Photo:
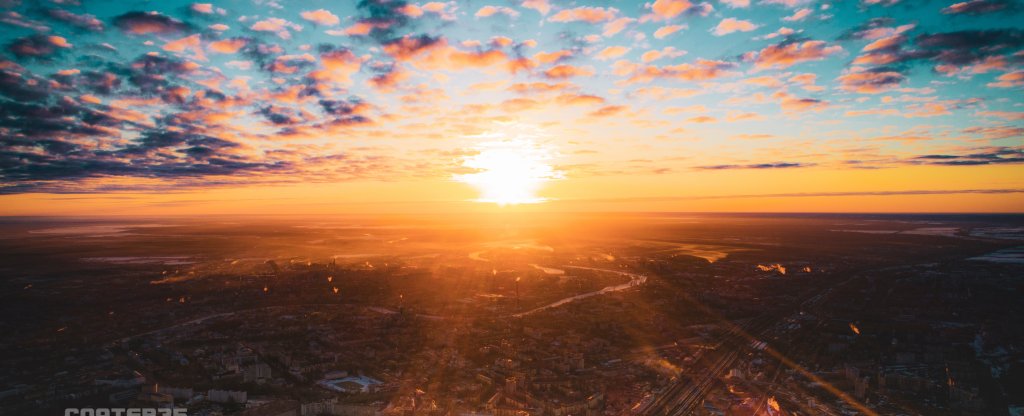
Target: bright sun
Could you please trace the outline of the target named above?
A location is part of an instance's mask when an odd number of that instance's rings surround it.
[[[546,199],[537,196],[536,192],[544,182],[560,178],[562,174],[547,163],[552,157],[551,152],[529,140],[503,140],[484,143],[477,146],[478,153],[464,159],[463,166],[475,171],[468,174],[456,175],[454,179],[474,186],[480,191],[480,197],[476,201],[496,203],[500,205],[532,203],[542,202]]]

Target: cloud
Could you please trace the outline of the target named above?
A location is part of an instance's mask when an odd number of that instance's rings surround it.
[[[760,76],[758,77],[748,78],[741,81],[746,84],[750,84],[770,88],[779,88],[785,85],[782,81],[775,77],[769,76]]]
[[[133,11],[119,15],[113,19],[113,25],[126,33],[137,35],[159,34],[162,35],[175,34],[183,32],[190,31],[191,27],[185,23],[162,14],[158,12],[147,12]]]
[[[793,22],[800,21],[804,19],[809,16],[812,12],[812,10],[808,8],[803,8],[796,11],[793,15],[785,17],[782,20],[789,22]]]
[[[979,135],[990,140],[996,140],[1014,138],[1024,138],[1024,128],[1020,127],[1007,126],[985,127],[975,126],[963,130],[965,134]]]
[[[887,7],[894,5],[900,2],[902,0],[862,0],[862,4],[870,6],[873,5],[881,5]]]
[[[533,82],[531,83],[518,83],[510,85],[507,90],[525,95],[546,93],[553,92],[557,92],[575,88],[572,85],[566,82],[551,83],[543,82]]]
[[[784,91],[774,92],[771,97],[777,99],[783,111],[787,113],[796,113],[810,111],[820,111],[828,107],[829,103],[820,99],[796,97]]]
[[[1016,71],[1000,75],[995,82],[987,84],[987,86],[995,88],[1012,88],[1024,86],[1024,71]]]
[[[439,17],[443,20],[455,20],[454,12],[457,7],[454,2],[439,2],[435,1],[431,2],[428,2],[419,7],[411,4],[402,9],[412,17],[420,16],[425,13],[430,13]],[[408,9],[417,10],[412,13],[408,13]]]
[[[707,3],[694,4],[688,0],[656,0],[653,4],[648,4],[653,13],[649,17],[655,20],[669,20],[683,14],[694,14],[707,15],[714,9],[711,5]]]
[[[352,52],[346,49],[331,49],[320,54],[321,68],[309,73],[308,77],[317,81],[324,82],[330,82],[342,85],[348,85],[352,83],[352,76],[359,71],[362,65],[362,60]]]
[[[545,77],[551,79],[563,79],[584,76],[589,76],[594,74],[594,70],[590,68],[581,67],[565,64],[559,64],[543,72]]]
[[[750,6],[750,0],[722,0],[723,3],[728,5],[732,8],[746,8]]]
[[[975,16],[1003,11],[1015,12],[1018,8],[1018,4],[1011,0],[971,0],[969,1],[956,3],[940,10],[944,14],[971,15]]]
[[[106,106],[85,107],[69,101],[63,101],[53,105],[3,103],[0,107],[0,124],[13,132],[0,140],[0,177],[6,183],[17,183],[16,187],[4,187],[0,192],[25,192],[53,185],[52,181],[62,181],[60,186],[68,186],[67,181],[80,181],[86,178],[109,177],[162,178],[170,179],[199,178],[216,175],[238,175],[287,168],[288,164],[280,161],[247,159],[231,151],[242,146],[237,143],[204,134],[139,124],[117,115],[124,110]],[[122,139],[122,128],[140,129],[136,139]],[[100,146],[82,146],[79,138],[89,138]],[[75,191],[82,192],[82,186],[74,186]]]
[[[731,18],[725,18],[711,31],[717,36],[721,36],[739,31],[742,32],[748,32],[756,29],[758,26],[748,21]]]
[[[606,37],[612,36],[620,32],[625,29],[629,25],[636,21],[636,19],[628,17],[620,17],[609,22],[604,25],[602,35]]]
[[[532,9],[537,11],[543,15],[547,15],[550,11],[551,7],[548,0],[523,0],[521,4],[522,7]]]
[[[1005,71],[1010,61],[1018,58],[1005,56],[1024,47],[1024,31],[1013,29],[971,30],[931,34],[921,34],[911,39],[904,32],[913,28],[912,24],[895,28],[887,27],[892,21],[887,19],[873,19],[858,29],[845,33],[840,39],[872,39],[873,41],[864,47],[862,53],[853,60],[854,66],[841,78],[844,89],[862,92],[875,93],[895,86],[905,78],[913,63],[931,63],[935,72],[949,76],[955,75],[968,78],[972,75],[996,71]],[[1012,81],[1006,83],[998,82],[989,84],[990,87],[1013,86]]]
[[[622,61],[617,62],[617,74],[629,76],[623,84],[645,83],[657,79],[671,79],[695,82],[706,81],[734,74],[730,70],[735,68],[735,64],[723,61],[697,59],[693,64],[688,63],[658,67],[659,66],[639,65]]]
[[[243,48],[249,43],[249,39],[237,37],[235,38],[224,39],[211,42],[210,43],[207,48],[213,52],[227,54],[236,53]]]
[[[281,18],[268,18],[257,22],[250,26],[250,30],[261,32],[273,32],[279,37],[286,40],[291,38],[291,34],[290,30],[300,31],[304,28],[300,25]]]
[[[176,40],[165,43],[163,49],[170,52],[179,52],[191,51],[193,54],[191,58],[202,61],[206,60],[202,47],[202,42],[199,34],[195,34]]]
[[[569,58],[573,56],[573,51],[569,50],[561,50],[553,52],[540,52],[534,55],[532,58],[540,64],[546,64],[558,62]]]
[[[905,161],[905,162],[911,164],[946,165],[959,166],[970,166],[1000,164],[1009,164],[1024,163],[1024,150],[1004,147],[981,152],[955,155],[949,154],[931,154],[919,156]]]
[[[393,57],[401,60],[408,59],[442,43],[443,39],[426,35],[420,35],[418,36],[406,36],[387,42],[384,46],[384,51]]]
[[[686,26],[682,25],[668,25],[662,27],[658,29],[653,33],[654,37],[658,39],[662,39],[673,33],[674,33],[686,28]]]
[[[15,11],[11,10],[1,13],[0,14],[0,23],[32,30],[38,33],[44,33],[49,32],[53,29],[40,22],[29,19]]]
[[[1020,121],[1024,120],[1024,112],[995,111],[981,111],[976,114],[983,116],[1001,118],[1010,121]]]
[[[598,96],[587,94],[564,94],[559,96],[555,100],[556,102],[563,105],[599,105],[604,103],[605,99]]]
[[[500,6],[494,6],[488,5],[479,9],[475,14],[476,17],[488,17],[493,16],[497,14],[502,14],[511,17],[517,17],[520,13],[512,8]]]
[[[992,30],[970,30],[942,33],[918,35],[915,39],[915,44],[924,51],[920,56],[934,57],[933,59],[941,64],[960,65],[969,64],[981,61],[985,58],[999,54],[1007,50],[1017,49],[1024,45],[1024,31],[1017,29],[994,29]]]
[[[600,108],[588,114],[590,117],[599,118],[608,117],[612,117],[617,116],[623,112],[628,108],[621,105],[608,105]]]
[[[838,77],[842,89],[848,91],[866,94],[875,94],[885,92],[899,86],[906,78],[902,73],[881,68],[883,69],[865,70],[848,72]]]
[[[190,6],[190,10],[195,13],[204,14],[211,14],[215,12],[213,5],[210,3],[195,3]]]
[[[751,112],[730,111],[726,118],[727,121],[733,122],[751,120],[763,120],[766,118],[759,114]],[[749,136],[746,138],[750,138]]]
[[[283,10],[274,2],[258,2],[257,8],[226,11],[211,3],[149,4],[156,12],[133,11],[129,4],[100,12],[64,3],[25,3],[0,11],[0,23],[11,32],[1,45],[8,59],[0,62],[0,181],[32,185],[51,177],[67,190],[94,180],[159,181],[169,184],[247,183],[314,171],[306,159],[370,170],[374,156],[397,155],[390,148],[361,162],[342,156],[361,146],[387,146],[404,139],[439,139],[479,133],[485,123],[514,121],[515,116],[502,111],[549,111],[567,105],[590,121],[583,135],[606,124],[651,131],[652,140],[697,139],[696,130],[769,117],[805,121],[829,139],[814,154],[835,161],[830,150],[876,146],[899,156],[868,156],[864,160],[890,165],[939,163],[990,164],[1014,163],[1021,155],[970,146],[986,143],[1016,144],[1023,132],[1013,90],[985,90],[984,86],[1012,89],[1024,87],[1021,29],[996,23],[989,17],[1012,13],[1001,0],[955,0],[943,5],[948,26],[915,27],[903,6],[881,11],[892,19],[861,18],[835,30],[841,39],[808,40],[799,30],[771,26],[735,8],[749,7],[749,1],[732,0],[717,4],[734,17],[694,18],[712,9],[701,1],[652,0],[630,6],[539,1],[479,2],[469,9],[451,1],[357,0],[344,16],[341,8]],[[847,116],[934,117],[920,132],[861,144],[854,132],[867,120],[843,121]],[[753,169],[810,160],[835,169],[835,163],[788,156],[779,149],[767,159],[709,159],[695,164]],[[800,23],[856,10],[792,1],[792,9],[767,11]],[[690,43],[711,42],[687,53],[668,40],[686,37]],[[692,97],[700,94],[724,106],[694,107]],[[774,131],[777,140],[763,145],[802,145]],[[698,23],[716,31],[680,32]],[[751,30],[758,31],[723,39],[712,36]],[[553,129],[570,127],[562,120],[550,120]],[[950,16],[989,13],[976,20]],[[379,172],[396,172],[388,160]],[[593,138],[597,147],[610,131]],[[302,30],[313,23],[325,29]],[[967,97],[988,97],[969,104]],[[828,59],[820,65],[796,65]],[[890,117],[883,122],[908,123]],[[852,22],[844,16],[833,23]]]
[[[859,196],[899,196],[932,195],[981,194],[1009,194],[1024,193],[1024,188],[997,188],[993,189],[938,189],[916,190],[872,191],[826,192],[802,192],[759,194],[740,194],[696,196],[677,196],[625,198],[589,199],[585,201],[604,202],[643,201],[651,202],[670,201],[703,200],[728,199],[790,198],[842,197]]]
[[[86,14],[78,15],[62,9],[52,8],[54,9],[47,9],[46,14],[51,18],[68,24],[74,27],[88,30],[96,32],[102,32],[105,28],[104,23],[92,15]]]
[[[779,5],[790,8],[794,8],[805,4],[810,3],[810,0],[763,0],[759,3],[771,5]]]
[[[315,59],[313,56],[307,53],[308,54],[294,55],[282,55],[275,58],[270,64],[265,66],[265,69],[272,73],[285,74],[294,74],[302,69],[312,67],[314,63]]]
[[[772,68],[783,69],[804,62],[820,60],[842,51],[842,47],[837,45],[829,46],[824,41],[808,40],[809,41],[783,42],[775,45],[771,45],[758,52],[745,55],[745,59],[753,59],[755,68],[762,69],[768,69]]]
[[[393,64],[375,68],[376,74],[367,81],[375,89],[382,92],[389,92],[396,88],[400,83],[406,80],[409,76],[408,72],[402,69],[399,65]]]
[[[608,60],[618,58],[622,56],[630,50],[630,48],[622,46],[612,46],[604,48],[594,57],[599,60]]]
[[[28,57],[47,57],[55,54],[58,50],[71,48],[72,46],[65,38],[58,36],[36,35],[16,39],[7,46],[7,50],[16,56],[21,58]]]
[[[340,23],[340,18],[327,10],[323,9],[316,9],[318,10],[306,11],[301,12],[300,15],[303,19],[318,25],[327,26],[333,26]]]
[[[668,58],[679,57],[685,55],[687,51],[681,51],[677,50],[673,47],[666,47],[660,50],[652,50],[648,51],[641,55],[641,59],[643,63],[648,63],[664,58]]]
[[[693,167],[694,169],[703,170],[725,170],[748,169],[779,169],[800,168],[817,166],[812,163],[778,162],[773,163],[741,164],[710,165]]]
[[[423,14],[421,9],[402,0],[359,0],[356,7],[362,15],[353,26],[345,31],[350,35],[367,35],[380,42],[388,42],[398,37],[398,31],[410,24],[410,17],[415,17]]]
[[[753,38],[756,40],[762,40],[773,39],[779,37],[788,37],[803,31],[801,30],[796,30],[786,27],[782,27],[774,32],[761,36]]]
[[[575,8],[562,10],[550,17],[549,20],[553,22],[575,22],[580,21],[590,23],[599,23],[609,21],[615,18],[619,10],[611,8],[583,6]]]
[[[385,43],[382,47],[386,53],[400,62],[407,62],[419,69],[457,71],[502,66],[509,71],[514,73],[517,69],[518,61],[512,58],[502,50],[497,48],[484,50],[464,50],[451,46],[445,38],[423,35],[401,37]],[[528,64],[531,69],[534,64]]]

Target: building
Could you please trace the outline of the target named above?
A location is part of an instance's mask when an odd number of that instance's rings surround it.
[[[270,380],[272,376],[271,367],[265,363],[256,363],[245,366],[243,370],[243,380],[246,382],[250,382],[263,383]]]
[[[232,391],[212,389],[208,391],[207,400],[216,403],[247,403],[247,392],[243,391]]]

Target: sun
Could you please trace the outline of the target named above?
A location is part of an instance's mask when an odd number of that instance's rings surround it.
[[[473,173],[456,175],[455,179],[473,186],[479,190],[480,196],[476,201],[495,203],[501,205],[538,203],[547,200],[535,194],[546,181],[562,178],[562,174],[553,168],[549,163],[553,156],[551,151],[529,140],[502,140],[482,143],[476,147],[477,153],[464,159],[463,167],[473,170]]]

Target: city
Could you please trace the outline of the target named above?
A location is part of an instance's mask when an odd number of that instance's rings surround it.
[[[356,218],[346,221],[235,220],[162,222],[5,220],[4,311],[4,357],[0,408],[11,414],[55,414],[65,407],[186,407],[190,415],[463,415],[1010,414],[1024,407],[1020,297],[1024,221],[1015,216],[675,215],[593,216],[491,217],[408,222],[385,218]]]

